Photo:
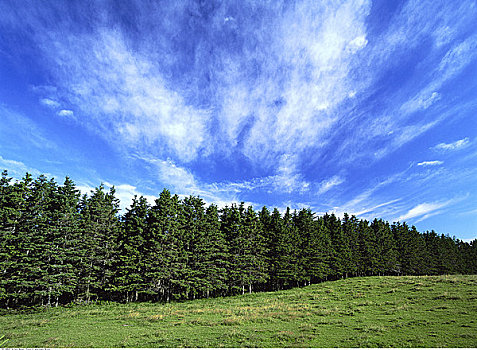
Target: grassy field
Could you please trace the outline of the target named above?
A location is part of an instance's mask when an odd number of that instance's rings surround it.
[[[262,293],[233,297],[165,304],[142,303],[97,305],[53,308],[32,313],[4,312],[0,318],[0,344],[7,339],[3,346],[12,347],[477,347],[477,276],[440,276],[436,277],[378,277],[358,278],[329,282],[303,288],[271,293]]]

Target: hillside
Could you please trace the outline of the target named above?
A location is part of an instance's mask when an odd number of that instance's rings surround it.
[[[15,347],[477,347],[477,276],[452,276],[408,277],[378,277],[352,278],[278,292],[254,293],[241,296],[168,303],[133,303],[125,304],[109,303],[97,305],[52,308],[31,312],[9,311],[0,316],[1,333],[7,341],[2,346]]]

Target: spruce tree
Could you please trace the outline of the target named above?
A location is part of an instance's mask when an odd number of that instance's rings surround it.
[[[146,262],[148,268],[147,277],[150,293],[154,296],[156,300],[161,299],[169,302],[174,297],[179,298],[182,291],[180,285],[181,271],[184,267],[181,261],[180,252],[181,243],[179,240],[181,226],[180,215],[179,199],[177,195],[172,196],[168,190],[164,189],[155,201],[155,205],[151,208],[148,218],[148,238],[145,246]]]
[[[119,233],[120,223],[117,214],[119,210],[119,203],[115,195],[115,190],[113,186],[108,192],[104,192],[104,185],[102,184],[95,189],[89,198],[85,196],[81,199],[80,206],[82,217],[81,227],[83,240],[81,249],[86,255],[82,257],[83,263],[83,274],[81,277],[81,294],[80,298],[88,302],[94,299],[108,298],[109,293],[113,292],[115,288],[111,283],[113,277],[116,254],[117,242],[117,238]]]
[[[205,215],[203,230],[204,233],[203,240],[198,252],[202,257],[199,265],[200,277],[204,285],[205,297],[214,296],[225,295],[227,288],[227,274],[229,267],[228,259],[229,255],[228,243],[223,232],[220,228],[219,216],[217,206],[213,204],[207,208]]]
[[[267,248],[263,230],[258,217],[252,206],[249,206],[244,216],[241,234],[243,237],[242,242],[244,243],[243,254],[240,258],[241,264],[245,274],[244,276],[243,283],[248,286],[249,293],[253,292],[254,285],[262,285],[267,281],[268,277],[267,270],[268,270],[267,261]]]
[[[266,237],[268,257],[268,270],[269,282],[271,290],[278,290],[282,287],[278,276],[280,260],[281,245],[284,227],[283,220],[280,213],[275,207],[268,221],[266,211],[262,216],[263,225],[266,225],[267,229]]]
[[[49,258],[48,268],[49,282],[53,299],[56,307],[61,297],[63,303],[69,302],[74,300],[79,280],[79,270],[81,266],[79,258],[80,254],[79,250],[81,239],[79,227],[80,217],[78,209],[79,203],[79,192],[70,178],[66,177],[63,186],[55,186],[55,191],[51,193],[52,197],[50,203],[51,207],[50,214],[50,235],[48,238],[48,250]]]
[[[141,196],[140,197],[134,196],[132,203],[124,215],[123,224],[118,239],[116,263],[115,265],[114,284],[115,290],[123,295],[126,301],[137,301],[141,294],[148,294],[148,289],[146,275],[148,267],[144,249],[147,239],[147,222],[149,211],[149,206],[145,197]]]

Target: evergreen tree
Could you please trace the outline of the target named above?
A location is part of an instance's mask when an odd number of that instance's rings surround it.
[[[347,276],[356,276],[360,268],[360,261],[359,238],[359,221],[354,215],[350,217],[346,212],[344,215],[342,222],[342,232],[344,240],[348,243],[349,251],[349,259],[347,263]]]
[[[137,301],[140,294],[144,294],[148,292],[148,287],[146,277],[147,267],[144,247],[146,246],[148,225],[147,222],[149,211],[149,206],[145,197],[141,196],[140,197],[134,196],[131,206],[126,212],[124,216],[122,229],[119,234],[117,252],[114,281],[115,290],[123,294],[126,301]]]
[[[311,233],[308,244],[309,248],[307,250],[308,259],[306,260],[308,272],[313,283],[319,282],[327,279],[331,274],[331,269],[330,265],[334,252],[328,227],[326,226],[323,218],[318,218],[315,222],[315,228]]]
[[[230,293],[234,294],[238,292],[245,293],[246,276],[246,272],[242,263],[245,252],[247,248],[247,242],[244,241],[243,229],[242,222],[244,218],[244,207],[242,202],[238,208],[234,203],[231,207],[227,206],[221,210],[221,214],[220,218],[221,222],[221,229],[229,245],[229,262],[228,285]]]
[[[23,238],[21,232],[22,221],[25,210],[25,202],[28,195],[29,182],[32,182],[31,177],[28,173],[22,181],[11,184],[12,178],[8,177],[7,171],[3,171],[0,181],[0,303],[6,307],[15,307],[24,296],[19,285],[24,276],[18,275],[22,267],[21,259],[23,255]]]
[[[212,296],[225,295],[227,288],[227,273],[229,268],[228,263],[228,245],[224,233],[220,230],[220,225],[217,206],[212,204],[207,208],[204,220],[204,231],[203,243],[197,253],[202,256],[199,267],[200,277],[204,284],[205,296],[207,297]]]
[[[22,258],[22,268],[19,272],[23,275],[24,282],[23,286],[28,298],[32,299],[33,303],[37,303],[51,305],[52,298],[57,296],[53,291],[52,284],[55,282],[51,280],[50,272],[54,251],[52,248],[51,241],[53,237],[53,226],[50,220],[52,215],[51,208],[52,195],[56,188],[56,184],[53,180],[49,181],[44,175],[41,175],[31,183],[31,191],[26,201],[26,209],[24,215],[24,226],[21,234],[24,238],[23,242],[24,254]]]
[[[249,206],[245,214],[242,228],[240,231],[242,238],[240,241],[244,243],[243,252],[239,259],[242,270],[243,268],[244,274],[242,284],[248,286],[249,293],[251,293],[254,285],[264,284],[267,280],[268,274],[266,243],[261,224],[257,215],[251,206]]]
[[[391,226],[395,240],[397,243],[397,247],[400,263],[400,268],[399,270],[400,274],[411,275],[418,275],[423,271],[425,271],[425,258],[426,250],[424,238],[419,234],[414,226],[410,230],[406,223],[401,224],[397,223]]]
[[[298,285],[302,283],[306,285],[310,284],[314,276],[316,266],[312,257],[312,251],[320,246],[314,247],[311,245],[320,243],[315,239],[316,223],[314,220],[314,216],[310,209],[303,209],[293,216],[293,219],[297,234],[298,241],[296,242],[297,266],[296,272]]]
[[[266,227],[267,232],[266,237],[268,257],[268,270],[269,282],[271,290],[277,290],[281,288],[280,281],[278,275],[279,271],[280,255],[282,249],[280,246],[282,241],[284,227],[283,220],[280,213],[275,207],[269,219],[267,214],[268,210],[262,210],[261,218],[263,227]]]
[[[98,299],[103,298],[107,298],[109,293],[115,289],[111,282],[113,275],[113,268],[115,264],[114,258],[116,258],[117,241],[120,225],[119,219],[117,215],[119,210],[119,203],[115,196],[114,186],[106,193],[102,184],[95,189],[88,199],[85,195],[80,203],[80,209],[82,216],[81,228],[83,238],[81,250],[86,254],[82,258],[83,274],[80,281],[81,295],[79,297],[89,303],[92,298]]]
[[[198,197],[190,196],[181,201],[181,234],[179,240],[181,243],[179,258],[183,267],[180,272],[181,273],[180,282],[185,297],[194,299],[199,295],[204,295],[207,291],[206,282],[202,279],[206,273],[204,270],[204,258],[210,253],[206,250],[211,246],[206,242],[205,227],[205,216],[204,201]]]
[[[277,248],[278,257],[277,258],[277,278],[279,286],[284,287],[288,287],[295,286],[299,283],[301,276],[304,276],[304,272],[300,271],[299,258],[300,240],[298,231],[293,222],[292,215],[290,212],[290,208],[287,208],[283,218],[283,224],[279,232]]]
[[[184,267],[180,260],[180,253],[179,231],[181,227],[180,214],[179,199],[177,195],[172,196],[168,190],[164,189],[155,201],[155,205],[151,208],[148,218],[148,237],[145,248],[146,264],[148,268],[147,276],[150,292],[156,299],[161,299],[167,301],[174,297],[178,297],[181,292],[180,285],[180,272]]]
[[[55,191],[51,193],[52,197],[50,215],[50,235],[48,239],[47,253],[48,257],[48,273],[50,292],[50,300],[52,296],[56,307],[61,297],[64,302],[68,302],[74,299],[78,282],[79,274],[77,273],[80,267],[79,257],[81,254],[78,250],[82,238],[79,228],[80,217],[78,209],[79,203],[79,193],[71,179],[67,177],[62,186],[55,186]]]
[[[394,239],[389,225],[382,220],[374,219],[371,225],[371,229],[373,230],[373,237],[375,245],[374,250],[375,259],[373,259],[375,264],[372,273],[380,275],[396,273],[398,269],[397,254]]]
[[[333,277],[340,278],[345,276],[347,272],[348,268],[348,264],[350,260],[350,250],[348,242],[344,238],[343,233],[341,229],[341,223],[339,219],[333,214],[325,214],[323,218],[324,222],[328,229],[330,234],[332,245],[332,253],[330,263],[331,273]]]

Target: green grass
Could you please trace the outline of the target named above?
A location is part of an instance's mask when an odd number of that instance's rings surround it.
[[[165,304],[143,303],[97,305],[53,308],[30,313],[8,312],[0,316],[0,335],[8,340],[4,346],[13,347],[477,347],[477,276],[439,276],[435,277],[379,277],[357,278],[324,283],[308,287],[272,293],[262,293],[233,297]]]

